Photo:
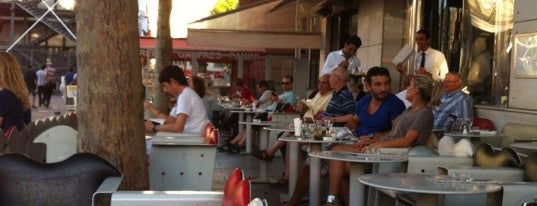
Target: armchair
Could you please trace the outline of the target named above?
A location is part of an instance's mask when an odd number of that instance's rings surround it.
[[[97,189],[107,191],[116,190],[120,183],[121,175],[119,171],[109,163],[96,155],[88,153],[78,153],[61,162],[49,164],[35,161],[22,154],[15,153],[0,155],[0,196],[0,205],[9,206],[16,206],[20,205],[33,206],[84,205],[88,206],[92,205],[94,194],[104,192]],[[101,187],[103,181],[107,183],[105,187]]]

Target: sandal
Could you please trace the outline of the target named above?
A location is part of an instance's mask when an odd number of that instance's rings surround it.
[[[280,187],[287,186],[288,184],[288,180],[281,178],[279,180],[270,184],[271,187]]]
[[[272,162],[274,157],[275,156],[269,156],[266,151],[267,150],[255,150],[257,151],[253,151],[252,154],[255,157],[260,160],[266,161],[268,162]]]
[[[228,152],[232,154],[235,153],[240,153],[241,151],[241,147],[237,145],[233,144],[229,144],[228,148],[229,146]]]
[[[216,148],[218,149],[218,151],[222,152],[229,151],[231,146],[229,145],[231,144],[225,144],[220,146]]]
[[[329,203],[327,202],[323,205],[326,206],[343,206],[345,205],[342,199],[338,196],[337,195],[332,203]]]

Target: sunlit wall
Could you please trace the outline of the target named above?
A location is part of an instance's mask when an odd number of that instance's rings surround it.
[[[187,24],[196,20],[209,16],[210,11],[212,10],[217,0],[188,1],[182,0],[172,0],[172,8],[170,20],[171,32],[172,38],[186,38],[187,34]],[[149,36],[156,38],[158,13],[158,0],[138,0],[139,8],[139,17],[142,16],[139,20],[143,21],[145,16],[147,21],[140,23],[143,31],[143,25],[147,25],[147,29],[149,29]]]

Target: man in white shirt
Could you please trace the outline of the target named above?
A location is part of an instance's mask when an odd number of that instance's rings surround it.
[[[414,58],[414,65],[411,71],[407,72],[403,71],[403,62],[396,65],[397,70],[404,75],[411,74],[425,74],[430,76],[436,81],[442,81],[449,70],[445,57],[443,53],[430,47],[431,39],[430,33],[427,31],[422,29],[417,32],[415,36],[415,40],[418,48],[418,50]]]
[[[333,70],[338,67],[342,67],[347,69],[349,74],[352,74],[356,72],[361,72],[361,63],[355,54],[357,50],[362,44],[361,40],[358,36],[354,35],[349,37],[346,41],[344,46],[341,50],[335,51],[330,52],[325,61],[322,71],[321,75],[328,74]]]
[[[144,103],[144,108],[148,110],[156,118],[163,119],[165,120],[163,125],[155,125],[149,121],[144,122],[146,131],[156,132],[161,131],[182,133],[200,133],[208,120],[206,116],[206,110],[203,101],[195,91],[188,86],[187,80],[181,68],[177,66],[170,66],[164,68],[159,75],[159,81],[162,87],[163,91],[173,97],[177,97],[177,102],[168,115],[161,113],[149,103]]]

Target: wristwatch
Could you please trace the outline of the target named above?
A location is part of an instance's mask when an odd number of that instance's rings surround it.
[[[157,132],[156,127],[156,125],[153,125],[152,130],[155,134]]]
[[[374,137],[374,133],[371,133],[366,136],[370,139],[372,139]]]

